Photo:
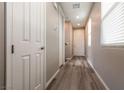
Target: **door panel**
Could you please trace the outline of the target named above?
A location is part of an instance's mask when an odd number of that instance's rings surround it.
[[[13,89],[25,89],[24,85],[25,86],[26,86],[24,80],[25,82],[24,77],[26,76],[24,76],[26,72],[25,73],[24,68],[27,64],[29,66],[29,62],[28,64],[23,63],[25,62],[24,59],[25,58],[28,56],[30,56],[31,52],[30,54],[30,49],[26,49],[27,47],[30,48],[30,43],[25,40],[24,34],[26,30],[25,31],[25,27],[24,16],[25,18],[24,10],[24,6],[26,6],[22,3],[13,3],[13,15],[12,19],[13,23],[12,29],[13,27],[13,43],[15,46],[15,52],[13,56],[13,71],[12,69],[13,75],[13,79],[12,81]],[[29,80],[29,78],[28,78],[29,76],[27,76],[27,80]],[[29,89],[29,85],[28,83],[28,87]]]
[[[30,56],[24,56],[26,57],[22,57],[23,65],[22,63],[23,68],[22,66],[23,70],[22,73],[23,71],[23,89],[29,89],[29,81],[30,83],[29,78],[30,78],[29,75],[30,75],[29,72],[30,74],[29,70]]]
[[[43,70],[44,54],[44,50],[40,50],[42,49],[40,48],[44,46],[44,38],[43,36],[44,32],[43,28],[44,22],[43,14],[44,15],[43,3],[24,3],[18,2],[20,3],[11,3],[12,13],[12,22],[7,22],[9,23],[7,24],[12,23],[12,28],[10,27],[12,34],[12,42],[14,46],[14,53],[12,56],[12,66],[11,64],[12,71],[11,82],[12,80],[11,86],[12,84],[12,89],[43,89]],[[9,16],[9,12],[8,15],[6,16]]]
[[[33,78],[34,83],[32,85],[31,89],[42,89],[43,87],[43,81],[41,81],[43,77],[43,75],[41,76],[42,71],[40,70],[43,69],[43,62],[41,58],[41,55],[42,57],[44,52],[42,52],[41,47],[45,46],[43,44],[43,42],[41,42],[41,38],[43,41],[43,37],[41,37],[42,35],[40,34],[43,34],[43,31],[41,27],[44,27],[40,25],[44,24],[43,23],[43,19],[41,15],[42,14],[43,16],[43,13],[40,12],[43,11],[43,4],[41,3],[31,3],[31,24],[32,32],[33,42],[35,47],[34,48],[34,56],[33,54],[34,59],[33,59],[31,69],[32,70],[31,74],[32,72],[31,77],[32,78],[31,81]]]
[[[24,38],[23,36],[24,41],[30,41],[31,36],[30,35],[31,31],[30,33],[30,16],[29,18],[30,14],[30,4],[28,3],[24,3],[24,24],[25,22],[24,27],[24,33],[23,31],[24,36],[23,34]]]

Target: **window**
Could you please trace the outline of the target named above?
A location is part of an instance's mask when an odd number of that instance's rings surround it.
[[[91,19],[89,19],[88,24],[88,45],[90,48],[91,44]]]
[[[107,5],[108,4],[102,3],[102,8],[101,6],[102,10],[102,26],[101,30],[102,28],[102,32],[101,36],[102,34],[102,38],[101,40],[103,41],[101,41],[103,45],[112,46],[117,46],[124,45],[124,3],[113,3],[109,5],[112,6],[108,8]]]

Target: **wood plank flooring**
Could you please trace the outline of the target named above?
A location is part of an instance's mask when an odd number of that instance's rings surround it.
[[[100,81],[94,72],[94,71],[87,62],[85,58],[86,57],[73,57],[71,61],[66,63],[60,70],[60,71],[55,78],[48,87],[47,89],[50,90],[104,90],[105,88]]]

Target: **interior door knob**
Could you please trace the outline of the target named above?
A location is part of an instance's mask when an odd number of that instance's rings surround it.
[[[66,46],[69,44],[65,43],[65,47]]]
[[[41,47],[41,50],[44,50],[44,47]]]

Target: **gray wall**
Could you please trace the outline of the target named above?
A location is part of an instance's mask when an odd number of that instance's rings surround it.
[[[56,9],[54,8],[52,3],[46,3],[46,71],[47,71],[46,73],[47,83],[48,81],[58,69],[59,65],[59,40],[58,25],[58,13]]]
[[[5,65],[4,58],[4,3],[0,3],[0,89],[3,89],[4,85],[4,63]]]
[[[96,2],[94,6],[90,17],[91,17],[92,25],[92,48],[90,48],[90,50],[87,55],[91,55],[90,58],[91,61],[93,66],[94,66],[96,70],[99,74],[110,89],[124,89],[124,70],[123,72],[124,68],[124,48],[105,47],[102,47],[100,44],[100,34],[101,30],[100,26],[101,22],[100,23],[101,17],[101,4]],[[87,50],[89,50],[88,47]]]

